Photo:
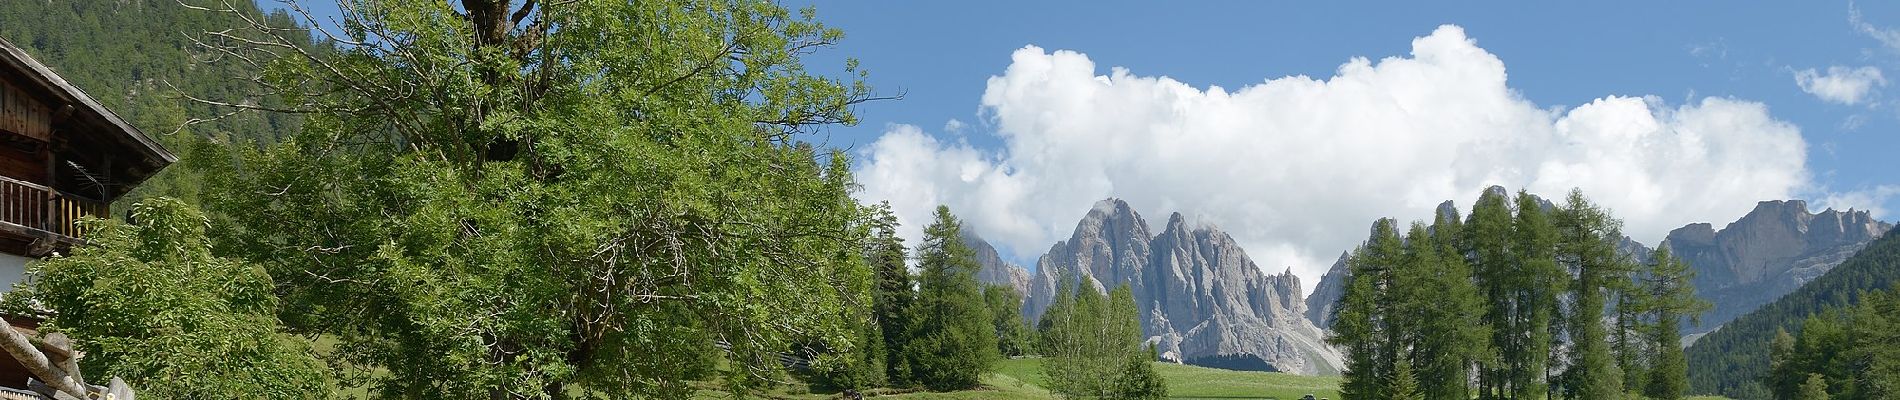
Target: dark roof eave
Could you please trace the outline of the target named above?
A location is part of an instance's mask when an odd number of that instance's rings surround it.
[[[4,60],[9,65],[27,73],[29,79],[33,79],[42,85],[57,89],[55,95],[70,97],[67,100],[83,105],[87,110],[98,116],[117,129],[127,138],[139,145],[141,151],[148,157],[162,161],[166,165],[177,162],[177,157],[164,148],[149,136],[137,128],[132,126],[114,113],[100,104],[85,92],[67,82],[21,49],[0,37],[0,49],[3,49],[6,56]]]

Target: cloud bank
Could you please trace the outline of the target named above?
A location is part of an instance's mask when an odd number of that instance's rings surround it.
[[[1872,99],[1870,94],[1875,87],[1885,87],[1888,83],[1880,69],[1869,66],[1854,68],[1839,66],[1831,66],[1824,74],[1814,69],[1807,69],[1795,72],[1796,82],[1802,90],[1825,101],[1847,105],[1855,105]]]
[[[1760,200],[1786,198],[1807,185],[1806,146],[1796,126],[1773,118],[1762,103],[1710,97],[1672,106],[1655,97],[1607,96],[1573,108],[1545,107],[1527,101],[1508,85],[1505,64],[1452,25],[1413,40],[1409,57],[1353,58],[1323,80],[1304,76],[1274,78],[1233,90],[1216,87],[1199,88],[1162,76],[1146,76],[1118,67],[1101,76],[1095,62],[1082,53],[1026,47],[1014,52],[1008,69],[988,80],[979,111],[1002,142],[1000,150],[977,149],[958,139],[944,140],[912,125],[896,125],[859,155],[860,200],[890,200],[913,243],[936,204],[947,204],[974,230],[1017,259],[1032,261],[1070,231],[1097,199],[1122,197],[1157,225],[1172,210],[1213,222],[1232,234],[1264,269],[1275,272],[1290,266],[1311,288],[1336,255],[1361,241],[1374,218],[1426,219],[1437,202],[1454,198],[1463,209],[1488,185],[1522,188],[1556,199],[1575,186],[1626,220],[1626,232],[1645,243],[1657,243],[1668,230],[1689,222],[1734,220]]]

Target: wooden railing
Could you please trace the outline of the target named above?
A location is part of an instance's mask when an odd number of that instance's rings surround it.
[[[22,226],[72,238],[82,238],[84,233],[77,223],[84,216],[105,217],[109,212],[109,205],[102,202],[58,191],[46,186],[6,177],[0,177],[0,221]]]

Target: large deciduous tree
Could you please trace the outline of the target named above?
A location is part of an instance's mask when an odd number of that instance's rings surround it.
[[[688,381],[718,379],[739,393],[778,380],[781,354],[816,343],[839,352],[857,351],[859,311],[872,306],[861,243],[863,212],[853,198],[847,157],[799,141],[816,126],[856,122],[849,107],[870,97],[864,84],[809,73],[800,58],[841,38],[840,32],[769,1],[582,2],[532,0],[374,1],[338,1],[339,19],[308,19],[336,50],[319,52],[292,45],[299,32],[259,24],[201,34],[204,53],[264,67],[253,79],[285,101],[280,107],[224,100],[232,108],[303,114],[303,128],[262,149],[200,154],[229,163],[208,177],[207,207],[216,208],[218,249],[266,266],[283,301],[278,313],[291,331],[337,339],[331,366],[379,396],[413,398],[560,398],[572,395],[685,397],[694,390]],[[233,10],[206,0],[184,0],[212,12]]]

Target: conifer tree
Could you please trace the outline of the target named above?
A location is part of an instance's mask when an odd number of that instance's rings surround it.
[[[1405,313],[1422,316],[1418,325],[1420,338],[1414,350],[1421,393],[1428,398],[1462,399],[1471,397],[1469,384],[1473,367],[1489,355],[1488,328],[1483,322],[1486,307],[1472,279],[1472,273],[1451,237],[1457,235],[1459,227],[1456,209],[1448,209],[1438,215],[1428,237],[1411,238],[1413,242],[1436,243],[1436,246],[1422,246],[1414,255],[1423,279],[1423,290],[1415,303],[1419,308]],[[1425,230],[1416,225],[1412,234],[1425,234]]]
[[[1799,365],[1795,358],[1795,338],[1785,329],[1778,329],[1776,335],[1770,345],[1770,369],[1762,378],[1762,383],[1776,399],[1784,399],[1791,398],[1798,389],[1800,382]]]
[[[1570,342],[1566,392],[1577,398],[1604,399],[1622,396],[1624,381],[1610,347],[1610,334],[1602,322],[1607,303],[1607,291],[1616,279],[1623,278],[1628,271],[1627,262],[1615,253],[1614,240],[1620,239],[1620,223],[1582,195],[1581,191],[1572,189],[1564,209],[1557,213],[1556,226],[1559,233],[1558,260],[1561,265],[1570,269],[1577,277],[1572,286],[1573,305],[1569,308]]]
[[[1521,382],[1511,393],[1513,398],[1523,399],[1535,397],[1540,393],[1553,398],[1555,393],[1555,373],[1562,361],[1555,352],[1561,348],[1566,326],[1558,321],[1562,315],[1560,294],[1569,287],[1572,278],[1556,261],[1558,233],[1551,216],[1553,210],[1547,210],[1540,199],[1520,189],[1515,198],[1517,212],[1513,222],[1511,256],[1515,263],[1518,288],[1518,332],[1524,332],[1521,366],[1513,366],[1514,382]]]
[[[1469,255],[1474,279],[1486,305],[1482,320],[1490,332],[1490,346],[1497,351],[1496,356],[1480,367],[1478,377],[1480,398],[1503,398],[1530,384],[1525,378],[1537,376],[1525,373],[1541,370],[1542,359],[1532,357],[1523,332],[1529,328],[1522,326],[1525,306],[1521,271],[1512,251],[1517,249],[1515,245],[1510,200],[1500,191],[1487,190],[1475,203],[1470,216],[1461,233],[1465,235],[1463,254]]]
[[[876,284],[873,289],[873,317],[878,327],[878,333],[882,338],[885,373],[888,383],[903,386],[909,383],[910,370],[908,361],[904,356],[903,349],[911,333],[911,305],[916,297],[911,274],[906,263],[906,249],[896,231],[898,224],[887,201],[872,207],[872,233],[865,247],[866,259],[876,276]]]
[[[1382,219],[1375,223],[1372,233],[1365,245],[1351,253],[1348,259],[1349,274],[1344,292],[1335,311],[1335,326],[1327,341],[1345,351],[1346,370],[1342,373],[1341,394],[1344,399],[1378,399],[1387,397],[1387,383],[1394,354],[1389,337],[1387,313],[1391,301],[1384,290],[1390,288],[1391,272],[1400,262],[1403,255],[1402,241],[1391,219]]]
[[[1820,374],[1809,374],[1805,382],[1801,384],[1794,400],[1828,400],[1830,397],[1827,391],[1827,383],[1825,378]]]
[[[960,239],[960,224],[947,207],[939,206],[935,214],[935,222],[924,230],[925,236],[917,251],[920,270],[918,297],[913,306],[917,324],[904,350],[910,366],[913,380],[927,388],[940,391],[958,390],[976,387],[981,376],[992,368],[998,358],[996,339],[989,311],[984,305],[975,273],[980,266],[975,261],[973,252]]]
[[[1685,317],[1693,323],[1699,322],[1699,315],[1710,307],[1709,303],[1696,297],[1691,281],[1694,273],[1685,262],[1673,256],[1666,247],[1655,251],[1644,275],[1644,292],[1648,294],[1650,318],[1654,325],[1649,334],[1649,346],[1654,350],[1643,394],[1654,399],[1681,399],[1688,388],[1687,365],[1681,345],[1679,324]]]
[[[1395,360],[1391,368],[1392,372],[1386,382],[1384,392],[1388,394],[1387,400],[1421,400],[1428,398],[1420,392],[1412,367],[1403,360]]]

